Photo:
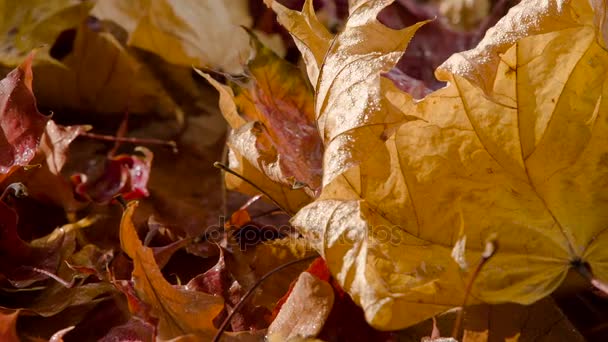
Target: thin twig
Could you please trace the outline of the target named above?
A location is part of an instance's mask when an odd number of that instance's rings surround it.
[[[312,260],[318,257],[316,254],[311,256],[289,262],[279,266],[270,271],[262,276],[243,296],[224,320],[218,329],[212,341],[213,342],[219,342],[222,335],[228,325],[233,317],[240,309],[245,303],[248,298],[261,283],[266,279],[275,273],[295,264]]]
[[[235,176],[244,181],[253,187],[268,198],[271,201],[279,208],[285,212],[290,216],[294,214],[287,210],[277,201],[264,190],[262,189],[254,183],[244,177],[220,162],[214,162],[214,167],[218,168]]]
[[[75,284],[77,277],[71,278],[73,279],[69,282],[68,282],[56,275],[46,270],[34,267],[31,267],[31,270],[36,271],[34,272],[40,273],[49,277],[53,279],[68,289],[73,287]]]
[[[96,133],[83,132],[78,135],[80,136],[98,140],[113,142],[122,142],[135,144],[156,145],[160,145],[170,147],[174,153],[178,153],[177,144],[173,141],[168,141],[159,139],[149,138],[122,137],[117,137],[109,135],[96,134]]]

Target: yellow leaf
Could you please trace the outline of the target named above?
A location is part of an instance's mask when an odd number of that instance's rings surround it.
[[[463,302],[465,274],[449,254],[460,237],[461,224],[466,241],[463,262],[476,263],[488,237],[496,234],[500,248],[479,274],[474,284],[472,302],[483,301],[490,303],[515,302],[527,305],[548,295],[559,286],[572,266],[588,265],[597,279],[608,281],[608,161],[608,118],[608,55],[603,34],[606,11],[604,3],[581,0],[563,1],[526,1],[517,6],[491,30],[474,50],[454,55],[436,71],[437,76],[450,84],[418,102],[391,87],[379,74],[393,67],[416,27],[394,32],[376,21],[378,11],[392,1],[372,0],[360,3],[351,14],[344,31],[334,39],[319,77],[316,98],[317,120],[325,143],[323,192],[320,198],[300,211],[292,222],[308,237],[324,257],[339,282],[364,309],[367,321],[379,329],[397,329],[409,326]]]
[[[127,255],[132,258],[134,265],[132,276],[135,288],[140,299],[151,306],[153,315],[159,319],[159,337],[163,339],[169,339],[188,334],[194,334],[200,338],[211,339],[216,330],[211,320],[223,309],[223,300],[219,297],[195,291],[188,291],[178,286],[174,286],[167,282],[156,263],[152,249],[143,246],[132,223],[132,217],[138,202],[131,202],[125,211],[121,222],[120,233],[121,246]]]
[[[302,12],[291,10],[274,0],[265,0],[266,4],[274,10],[277,15],[277,21],[287,29],[294,39],[296,45],[301,53],[306,65],[308,77],[314,87],[317,83],[319,71],[323,63],[323,59],[328,50],[332,36],[322,23],[317,19],[312,0],[306,0]]]
[[[38,53],[38,59],[49,58],[47,54],[50,47],[61,32],[76,26],[86,18],[93,5],[93,1],[65,0],[34,0],[24,1],[0,0],[0,7],[0,37],[0,64],[11,67],[19,65],[25,57],[32,49],[39,48],[44,51]]]
[[[250,50],[247,34],[240,26],[250,27],[252,21],[248,13],[248,2],[244,0],[231,0],[230,3],[213,0],[139,0],[135,1],[106,0],[98,2],[92,12],[98,18],[113,21],[123,27],[129,34],[128,44],[157,54],[172,64],[218,69],[230,73],[240,73],[249,56]]]

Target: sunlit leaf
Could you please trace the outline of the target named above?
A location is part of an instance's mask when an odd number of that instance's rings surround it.
[[[334,303],[334,295],[333,290],[330,284],[314,276],[307,272],[302,272],[295,284],[287,300],[283,305],[278,315],[270,326],[268,332],[271,338],[279,338],[285,340],[289,340],[296,337],[313,337],[319,334],[331,310]]]
[[[463,302],[465,275],[450,255],[462,225],[467,239],[465,255],[468,263],[476,263],[488,237],[496,233],[500,249],[484,267],[474,283],[471,301],[532,303],[550,294],[561,284],[572,266],[588,265],[596,278],[608,280],[608,256],[605,249],[608,217],[606,145],[606,85],[608,61],[601,18],[606,8],[600,3],[594,8],[586,1],[555,2],[527,1],[517,6],[490,31],[476,49],[453,56],[437,70],[438,78],[450,84],[418,102],[384,84],[379,75],[393,66],[416,27],[394,32],[377,22],[376,15],[389,1],[366,1],[352,13],[344,31],[333,42],[320,75],[316,101],[318,122],[326,147],[324,159],[324,187],[322,197],[299,212],[293,222],[315,244],[339,282],[365,310],[367,320],[374,326],[385,330],[406,327]]]
[[[305,62],[309,79],[312,85],[316,86],[320,69],[321,69],[324,57],[328,50],[332,36],[329,32],[317,18],[314,9],[312,0],[306,0],[302,12],[291,10],[284,6],[276,0],[265,0],[265,3],[273,9],[277,15],[278,21],[287,29],[294,39],[296,45],[300,51]]]

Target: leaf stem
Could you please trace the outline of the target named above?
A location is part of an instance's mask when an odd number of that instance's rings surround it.
[[[279,208],[290,216],[290,218],[294,214],[287,210],[281,205],[271,196],[267,192],[251,181],[236,172],[225,165],[221,163],[216,161],[213,166],[231,174],[235,176],[244,181],[253,187],[265,196],[271,201]]]
[[[275,268],[262,276],[241,298],[221,324],[212,341],[213,342],[219,342],[222,335],[228,325],[235,314],[237,313],[254,291],[263,281],[275,273],[295,264],[312,260],[318,257],[317,255],[314,255],[291,261]]]
[[[490,237],[486,242],[486,246],[481,258],[471,276],[467,284],[465,289],[465,293],[461,310],[459,310],[455,321],[452,333],[452,337],[457,340],[459,335],[464,317],[465,308],[467,301],[472,289],[472,285],[480,273],[483,267],[488,261],[496,252],[498,248],[498,244],[494,237]]]
[[[73,287],[75,285],[77,277],[76,276],[72,278],[72,279],[69,283],[63,279],[56,275],[46,270],[35,267],[31,267],[31,270],[40,273],[49,277],[53,279],[68,289]]]

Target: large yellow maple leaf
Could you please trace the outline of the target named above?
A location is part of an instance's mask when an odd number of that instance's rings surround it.
[[[342,286],[364,310],[367,320],[378,329],[397,329],[406,327],[463,302],[468,273],[464,265],[477,263],[487,239],[495,234],[500,247],[475,280],[471,301],[532,303],[554,292],[572,267],[588,269],[599,281],[608,281],[608,83],[608,54],[606,50],[605,3],[585,0],[557,1],[525,0],[511,10],[486,36],[475,49],[452,56],[435,74],[449,85],[416,102],[380,75],[393,67],[417,27],[396,31],[385,27],[375,18],[390,0],[368,0],[353,9],[344,30],[328,43],[325,58],[316,57],[311,35],[300,34],[313,19],[300,20],[298,32],[291,31],[314,61],[324,60],[308,70],[318,71],[315,99],[316,118],[325,146],[322,196],[298,212],[292,222],[317,248]],[[467,241],[458,258],[452,258],[452,249],[465,236]],[[282,20],[290,20],[283,10]]]

